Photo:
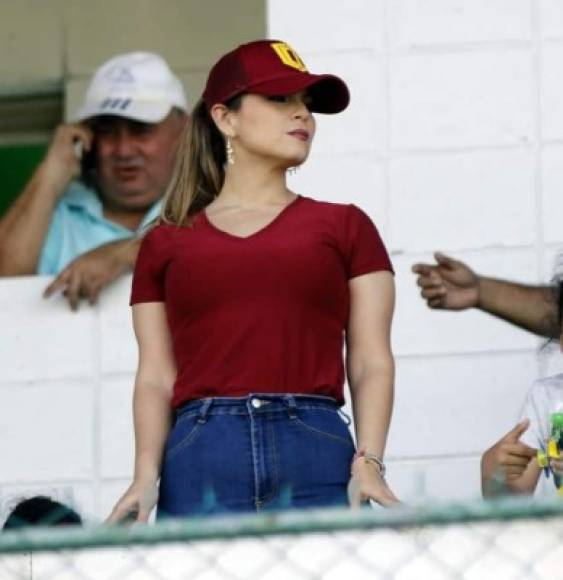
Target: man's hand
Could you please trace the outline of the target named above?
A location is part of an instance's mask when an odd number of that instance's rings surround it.
[[[434,254],[437,264],[435,265],[421,263],[413,265],[412,270],[417,275],[417,283],[421,289],[421,296],[426,300],[429,307],[436,309],[461,310],[472,307],[477,306],[479,301],[479,276],[463,263],[438,252]]]
[[[138,239],[128,239],[113,242],[103,245],[82,255],[67,266],[45,290],[44,297],[48,297],[60,290],[68,301],[72,310],[77,310],[81,299],[87,299],[92,306],[96,303],[101,290],[121,275],[133,269],[140,243]]]
[[[57,128],[54,135],[41,168],[43,180],[49,185],[51,189],[62,194],[72,179],[80,175],[81,167],[80,163],[81,155],[76,152],[81,149],[83,154],[91,150],[93,139],[93,132],[85,126],[80,124],[63,124]]]
[[[521,436],[529,426],[529,420],[525,419],[519,423],[483,454],[481,462],[483,489],[485,495],[491,495],[495,493],[494,486],[501,488],[515,482],[522,477],[529,464],[536,456],[536,450],[519,441]],[[533,490],[523,490],[531,493]]]

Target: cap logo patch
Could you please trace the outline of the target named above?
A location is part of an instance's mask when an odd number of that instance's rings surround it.
[[[117,83],[129,84],[135,82],[135,78],[131,72],[126,67],[120,66],[113,66],[106,74],[106,78],[112,82]]]
[[[271,46],[278,56],[282,62],[284,64],[302,72],[307,72],[306,66],[298,55],[290,46],[283,42],[279,42],[275,43],[272,43]]]
[[[100,109],[117,110],[124,110],[131,104],[131,99],[129,98],[124,99],[120,98],[106,98],[100,105]]]

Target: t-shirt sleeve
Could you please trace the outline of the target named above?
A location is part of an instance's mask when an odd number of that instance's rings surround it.
[[[344,247],[347,275],[349,279],[371,272],[386,270],[394,272],[389,256],[375,225],[368,215],[355,205],[351,204],[347,208]]]
[[[544,379],[540,379],[534,382],[528,393],[521,415],[521,419],[526,418],[530,419],[530,426],[520,439],[522,441],[532,447],[539,447],[544,448],[550,436],[551,429],[550,416],[554,413],[559,413],[563,412],[563,375],[556,375]]]
[[[548,384],[542,380],[534,382],[529,390],[520,415],[520,421],[526,418],[530,421],[529,428],[520,436],[520,441],[531,447],[545,449],[546,443],[549,437],[550,426],[549,425],[549,416],[552,411],[550,403],[550,390]]]
[[[169,260],[162,234],[162,228],[157,227],[149,231],[142,239],[134,270],[130,303],[132,305],[145,302],[163,302],[165,299],[165,276],[167,267]]]

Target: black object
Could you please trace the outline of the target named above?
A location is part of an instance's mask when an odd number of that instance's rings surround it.
[[[17,504],[8,517],[3,527],[4,530],[13,530],[25,527],[34,526],[50,526],[73,525],[82,525],[82,518],[71,508],[59,502],[44,496],[34,496],[34,497],[24,500]]]

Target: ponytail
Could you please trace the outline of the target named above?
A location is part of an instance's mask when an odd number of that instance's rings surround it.
[[[225,144],[224,139],[211,118],[204,102],[200,99],[196,104],[184,129],[172,178],[165,195],[160,218],[161,222],[180,226],[189,225],[191,217],[211,203],[221,190],[225,177],[224,167],[226,160]]]

